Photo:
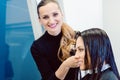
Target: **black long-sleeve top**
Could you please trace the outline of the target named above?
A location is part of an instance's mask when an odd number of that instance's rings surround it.
[[[57,55],[60,44],[61,36],[62,38],[62,33],[58,34],[60,35],[55,36],[49,35],[48,32],[45,32],[45,34],[39,38],[40,39],[34,41],[31,47],[31,51],[33,58],[34,59],[36,63],[40,73],[41,73],[42,77],[42,80],[59,80],[55,75],[56,70],[58,69],[62,62],[59,60]],[[70,69],[67,75],[64,80],[74,80],[75,76],[75,71],[74,69]]]

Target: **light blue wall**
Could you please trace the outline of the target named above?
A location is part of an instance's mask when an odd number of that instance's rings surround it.
[[[36,64],[34,62],[30,52],[30,47],[34,39],[33,34],[31,23],[28,10],[27,4],[26,0],[0,0],[0,80],[40,80],[40,74],[37,69]]]

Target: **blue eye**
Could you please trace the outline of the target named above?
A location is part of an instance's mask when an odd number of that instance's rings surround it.
[[[53,15],[54,17],[58,16],[58,13],[53,13]]]
[[[43,19],[48,19],[49,17],[48,16],[44,16]]]

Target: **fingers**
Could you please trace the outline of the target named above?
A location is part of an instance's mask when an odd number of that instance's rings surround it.
[[[81,63],[79,62],[77,62],[75,67],[77,68],[78,66],[79,68]]]
[[[74,56],[73,64],[72,62],[71,62],[73,66],[71,67],[77,68],[75,67],[80,67],[81,63],[80,61],[80,57],[78,56]]]
[[[65,62],[66,66],[67,65],[69,66],[67,67],[74,68],[80,67],[81,63],[80,56],[74,55],[76,56],[72,56],[68,58]]]
[[[71,67],[74,68],[80,67],[81,63],[79,62],[75,62],[77,63],[73,63]]]

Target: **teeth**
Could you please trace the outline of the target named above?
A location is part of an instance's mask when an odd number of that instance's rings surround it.
[[[55,27],[57,25],[55,24],[51,25],[49,26],[51,27]]]

